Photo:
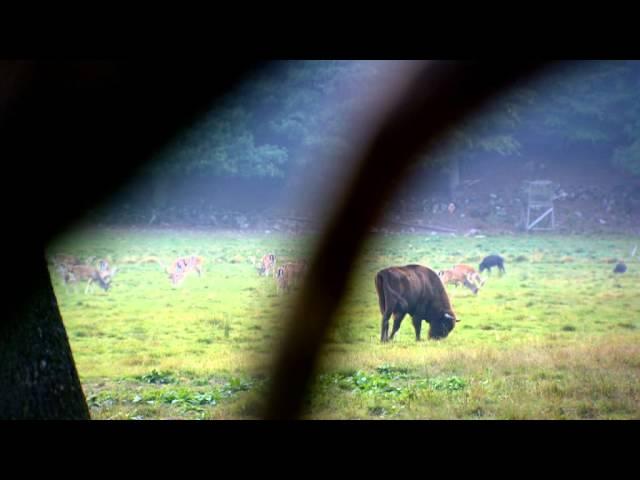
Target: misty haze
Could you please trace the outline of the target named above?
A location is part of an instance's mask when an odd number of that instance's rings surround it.
[[[349,289],[326,341],[304,419],[631,419],[640,417],[640,262],[640,61],[585,61],[566,64],[503,95],[466,120],[414,162],[410,177],[370,231],[351,276]],[[345,161],[374,125],[370,121],[400,84],[409,61],[284,61],[274,62],[238,86],[175,139],[125,186],[47,248],[49,271],[92,418],[105,419],[257,419],[270,381],[270,372],[292,302],[304,282],[318,237],[353,167]],[[397,268],[418,265],[426,269]]]

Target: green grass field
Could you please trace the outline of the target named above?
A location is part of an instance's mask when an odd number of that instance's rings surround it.
[[[419,235],[372,236],[353,273],[350,290],[324,348],[321,371],[305,405],[306,418],[356,419],[389,418],[416,419],[640,419],[640,263],[637,258],[628,261],[629,272],[614,277],[612,259],[628,256],[637,240],[620,236],[568,237],[542,235],[477,238]],[[264,398],[273,354],[277,348],[292,295],[277,295],[274,279],[258,276],[253,263],[270,250],[285,259],[306,258],[314,237],[172,230],[86,229],[73,232],[49,246],[48,254],[62,253],[110,258],[119,269],[108,292],[64,285],[52,267],[52,280],[93,419],[230,419],[257,418]],[[507,275],[500,277],[495,271],[477,296],[462,287],[447,287],[460,322],[446,340],[416,342],[409,316],[405,319],[394,343],[380,345],[380,315],[373,279],[379,268],[416,262],[439,270],[460,263],[478,264],[483,255],[499,252],[506,260]],[[179,287],[173,287],[158,264],[143,262],[152,255],[168,262],[184,254],[200,254],[206,259],[202,278],[192,274]]]

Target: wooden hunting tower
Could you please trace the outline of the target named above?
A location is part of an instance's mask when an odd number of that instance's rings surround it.
[[[527,206],[526,227],[527,231],[536,230],[551,230],[555,229],[554,200],[553,182],[546,180],[528,181],[528,199]],[[546,217],[547,221],[543,221]]]

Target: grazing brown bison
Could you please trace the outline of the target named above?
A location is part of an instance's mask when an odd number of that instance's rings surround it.
[[[375,278],[376,289],[378,294],[380,309],[382,316],[381,341],[385,342],[394,338],[406,313],[411,316],[416,335],[416,341],[420,340],[421,325],[422,319],[430,323],[429,338],[436,339],[445,338],[453,329],[457,320],[450,303],[449,298],[442,282],[435,271],[427,267],[416,265],[408,265],[401,267],[392,267],[379,271]],[[393,329],[390,337],[388,336],[389,318],[393,313],[394,319]]]

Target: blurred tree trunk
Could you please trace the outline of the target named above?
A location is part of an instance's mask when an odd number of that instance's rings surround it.
[[[41,254],[34,261],[25,261],[21,268],[29,272],[28,279],[23,272],[17,274],[13,284],[13,289],[30,288],[26,291],[16,291],[12,299],[15,303],[5,311],[0,326],[0,419],[90,419],[89,411],[79,379],[44,258]]]
[[[89,419],[89,414],[42,252],[43,246],[92,208],[96,207],[166,147],[170,138],[207,111],[212,103],[242,78],[259,67],[260,62],[248,60],[177,61],[157,60],[121,61],[44,60],[35,62],[0,61],[0,148],[3,178],[9,180],[1,192],[0,213],[5,231],[3,236],[3,275],[0,282],[5,299],[0,317],[0,419]]]
[[[448,166],[448,187],[450,199],[453,200],[454,195],[456,190],[460,183],[460,161],[458,157],[454,156],[451,160]]]
[[[154,169],[152,176],[152,183],[153,187],[152,198],[152,207],[156,209],[160,209],[165,207],[168,201],[168,183],[167,174],[160,171]]]

